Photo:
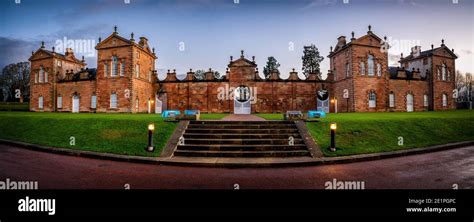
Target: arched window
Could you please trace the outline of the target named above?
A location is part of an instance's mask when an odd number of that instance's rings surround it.
[[[136,78],[139,78],[140,76],[140,68],[139,64],[136,64],[135,70],[136,74]]]
[[[376,106],[376,96],[375,92],[371,91],[370,93],[369,91],[369,108],[375,108]]]
[[[389,97],[389,106],[390,108],[394,108],[395,107],[395,103],[394,99],[395,101],[395,96],[393,92],[390,92]]]
[[[446,79],[446,65],[444,64],[442,64],[442,80],[445,81]]]
[[[106,62],[104,65],[104,77],[107,77],[107,75],[109,72],[109,64]]]
[[[41,95],[38,99],[38,107],[39,109],[43,109],[43,98]]]
[[[62,109],[62,97],[60,94],[57,98],[57,107],[58,109]]]
[[[117,103],[118,103],[117,99],[117,95],[116,93],[112,93],[110,97],[110,108],[114,108],[113,109],[117,108]]]
[[[377,63],[377,76],[379,76],[380,77],[382,73],[381,66],[381,64],[379,63]]]
[[[428,99],[428,95],[426,94],[424,94],[423,99],[424,103],[424,107],[428,107],[429,103]]]
[[[368,57],[367,63],[368,65],[368,76],[374,76],[374,58],[373,56],[369,54]]]
[[[440,70],[441,69],[437,68],[437,79],[440,80],[441,78]]]
[[[116,76],[118,75],[118,60],[117,56],[112,56],[112,71],[111,76],[115,77]]]
[[[120,76],[124,76],[125,66],[125,62],[122,62],[121,65],[120,72]]]
[[[39,75],[39,81],[40,83],[44,82],[44,70],[43,66],[40,66]]]
[[[350,76],[350,67],[349,63],[346,63],[346,78]]]
[[[93,95],[91,97],[91,107],[92,109],[96,109],[97,105],[97,98],[94,92]]]
[[[359,69],[360,75],[364,75],[365,73],[365,63],[364,62],[360,62],[359,67],[360,71]]]
[[[447,71],[447,81],[450,81],[451,79],[451,73],[449,69]]]
[[[447,96],[448,95],[444,94],[442,96],[442,105],[443,107],[447,107],[448,103],[447,105]]]

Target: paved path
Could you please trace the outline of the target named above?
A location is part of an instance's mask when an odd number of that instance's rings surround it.
[[[230,121],[265,121],[265,119],[264,118],[249,114],[230,114],[226,116],[221,120]]]
[[[330,181],[334,178],[339,181],[364,180],[366,188],[423,188],[450,189],[453,184],[458,184],[459,188],[467,188],[474,189],[474,146],[444,151],[381,160],[344,164],[303,167],[281,168],[236,169],[164,166],[93,159],[35,151],[0,144],[0,181],[11,180],[37,180],[40,188],[58,189],[63,188],[100,188],[122,189],[127,182],[132,188],[189,189],[197,188],[224,189],[232,189],[235,184],[239,184],[241,189],[258,188],[285,189],[323,189],[326,181]]]

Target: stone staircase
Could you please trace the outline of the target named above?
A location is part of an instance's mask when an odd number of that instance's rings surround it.
[[[184,141],[184,145],[178,145],[173,154],[173,158],[187,158],[191,157],[212,158],[284,158],[308,157],[312,157],[294,121],[190,121],[183,135]],[[289,144],[289,137],[293,137],[293,144]]]

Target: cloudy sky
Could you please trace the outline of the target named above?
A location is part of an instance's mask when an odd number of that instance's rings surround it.
[[[372,24],[372,31],[381,37],[386,36],[393,47],[389,51],[390,65],[395,65],[401,53],[408,54],[412,46],[421,45],[422,50],[430,49],[431,45],[439,46],[443,38],[447,46],[454,49],[459,58],[456,63],[458,71],[474,73],[474,1],[466,0],[440,0],[348,0],[346,5],[343,0],[208,0],[82,0],[72,1],[50,0],[16,0],[1,0],[0,8],[0,66],[15,62],[26,61],[33,50],[39,49],[42,40],[48,49],[55,45],[57,50],[72,43],[78,57],[85,56],[89,67],[96,67],[96,59],[93,47],[97,42],[99,37],[105,38],[112,33],[113,27],[117,24],[119,34],[129,39],[133,31],[137,40],[139,36],[147,36],[151,47],[155,47],[158,58],[156,65],[160,72],[169,69],[176,69],[178,73],[184,73],[191,68],[195,70],[211,68],[224,73],[230,56],[238,57],[243,48],[247,57],[255,56],[261,71],[268,56],[275,56],[281,65],[281,73],[287,73],[293,68],[300,70],[303,45],[315,44],[323,56],[327,56],[330,45],[335,46],[337,37],[344,35],[350,38],[350,34],[353,30],[357,38],[367,33],[367,26]],[[329,67],[327,57],[321,66],[324,74]]]

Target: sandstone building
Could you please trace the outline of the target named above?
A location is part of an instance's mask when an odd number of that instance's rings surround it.
[[[456,108],[453,93],[455,86],[455,63],[456,55],[442,42],[441,46],[424,51],[418,46],[414,46],[410,55],[401,58],[399,67],[388,67],[388,47],[383,40],[372,32],[370,25],[367,34],[358,38],[352,33],[351,39],[341,36],[328,56],[330,60],[330,68],[326,79],[319,79],[317,74],[311,74],[305,79],[299,79],[297,72],[293,69],[288,79],[283,79],[275,72],[267,79],[260,78],[255,58],[250,59],[246,58],[243,50],[237,60],[231,56],[225,76],[218,78],[211,69],[204,74],[204,78],[198,79],[191,69],[184,78],[178,78],[175,71],[168,70],[165,80],[158,80],[155,68],[156,55],[154,49],[150,49],[147,38],[141,36],[137,42],[132,34],[129,40],[119,35],[116,28],[111,35],[96,45],[97,55],[97,68],[87,68],[84,59],[80,60],[75,57],[72,49],[68,49],[64,55],[51,50],[46,50],[44,44],[30,57],[31,65],[31,111],[80,112],[103,112],[160,113],[164,110],[177,110],[194,109],[203,112],[225,112],[241,114],[250,113],[276,113],[291,110],[323,110],[329,112],[371,112],[444,110]]]

